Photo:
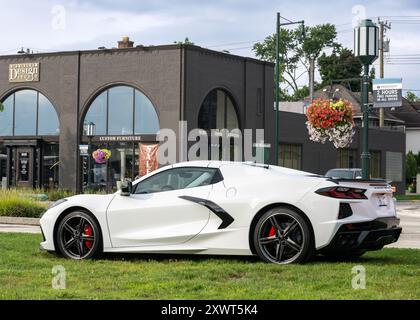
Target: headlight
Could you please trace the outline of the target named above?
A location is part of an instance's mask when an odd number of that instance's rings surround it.
[[[65,199],[60,199],[51,204],[48,209],[50,209],[59,205],[67,201],[67,199],[63,198]]]

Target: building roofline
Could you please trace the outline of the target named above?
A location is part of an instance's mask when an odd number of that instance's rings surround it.
[[[7,55],[0,55],[0,60],[5,59],[20,59],[41,57],[58,56],[85,54],[110,53],[123,52],[137,52],[144,51],[144,52],[156,50],[179,50],[185,48],[188,50],[192,50],[227,57],[244,61],[248,61],[256,63],[265,65],[274,66],[275,64],[270,62],[259,60],[255,58],[247,57],[219,51],[209,49],[194,45],[188,44],[169,44],[167,45],[156,45],[144,46],[140,45],[132,48],[111,48],[99,49],[77,50],[61,51],[57,51],[38,53],[13,54]]]

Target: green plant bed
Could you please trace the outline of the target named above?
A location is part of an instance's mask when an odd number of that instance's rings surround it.
[[[25,195],[16,190],[2,190],[0,193],[0,216],[25,217],[33,217],[38,218],[45,211],[47,207],[47,203],[38,201],[30,195]]]

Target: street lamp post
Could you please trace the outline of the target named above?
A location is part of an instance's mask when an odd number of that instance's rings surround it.
[[[91,147],[92,139],[95,134],[96,128],[95,124],[93,122],[89,122],[86,126],[86,136],[87,136],[89,140],[88,145],[88,172],[87,187],[90,188],[91,184]]]
[[[275,158],[275,165],[279,165],[279,154],[278,150],[279,146],[279,110],[280,88],[280,31],[280,27],[290,25],[300,24],[303,26],[302,33],[303,38],[305,34],[305,28],[303,20],[294,22],[283,17],[277,12],[276,29],[276,56],[275,79],[275,108],[276,112],[275,121],[275,144],[274,148]],[[288,21],[281,24],[281,19]]]
[[[369,114],[370,110],[369,105],[369,85],[370,81],[369,76],[369,65],[373,63],[379,56],[379,28],[369,19],[365,20],[361,20],[360,24],[354,29],[354,55],[360,60],[364,67],[364,71],[362,83],[362,101],[363,121],[362,144],[363,144],[361,156],[362,162],[362,171],[363,179],[369,179],[370,174],[369,173],[370,158],[369,147]]]

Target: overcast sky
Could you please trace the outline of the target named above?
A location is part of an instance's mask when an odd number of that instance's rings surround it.
[[[253,57],[252,44],[264,38],[275,31],[275,15],[278,10],[283,16],[292,20],[305,20],[306,25],[312,25],[329,22],[337,25],[338,40],[349,48],[353,47],[352,23],[359,17],[371,17],[375,19],[379,16],[392,21],[392,28],[388,33],[391,43],[391,55],[395,64],[386,64],[385,77],[402,77],[406,89],[417,89],[420,95],[420,63],[420,49],[420,0],[323,1],[245,0],[100,0],[93,1],[83,0],[64,1],[51,0],[0,0],[2,25],[0,31],[0,54],[14,54],[22,47],[29,48],[37,52],[88,49],[94,49],[100,46],[115,47],[117,41],[126,34],[137,44],[150,45],[167,44],[189,37],[195,44],[217,50],[227,50],[235,54]],[[300,84],[307,83],[307,76],[303,75],[300,80]],[[417,55],[410,60],[407,54]]]

